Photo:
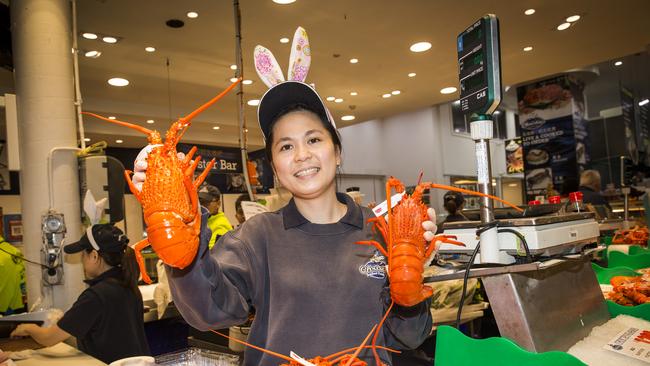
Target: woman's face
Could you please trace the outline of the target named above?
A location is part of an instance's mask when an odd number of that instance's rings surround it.
[[[83,269],[84,271],[85,277],[91,279],[97,277],[98,273],[99,263],[99,257],[98,252],[93,250],[89,253],[84,250],[81,255]]]
[[[307,111],[295,111],[285,115],[276,122],[273,128],[273,141],[271,141],[272,163],[275,173],[283,187],[287,188],[296,198],[309,199],[320,197],[324,193],[335,190],[334,181],[337,166],[340,162],[340,152],[335,146],[329,133],[315,114]]]

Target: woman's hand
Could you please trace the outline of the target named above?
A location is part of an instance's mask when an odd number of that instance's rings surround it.
[[[434,208],[428,208],[427,212],[429,220],[422,222],[422,226],[425,230],[424,235],[424,239],[427,241],[431,241],[434,237],[437,230],[436,219],[436,213]]]
[[[136,158],[134,162],[134,167],[133,171],[132,182],[137,189],[141,192],[145,179],[146,181],[146,171],[148,167],[147,160],[149,154],[153,148],[161,145],[147,145],[140,151]],[[178,156],[179,160],[184,160],[185,154],[179,151]]]
[[[27,337],[30,336],[30,331],[35,327],[39,327],[34,324],[19,324],[17,327],[10,335],[11,338]]]

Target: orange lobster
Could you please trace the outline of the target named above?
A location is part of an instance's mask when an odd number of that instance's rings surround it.
[[[394,303],[391,304],[378,325],[373,326],[369,333],[363,341],[360,346],[343,350],[325,357],[317,356],[313,358],[305,360],[315,366],[368,366],[366,362],[357,358],[362,349],[367,348],[371,348],[374,355],[376,366],[384,366],[380,359],[376,349],[382,349],[396,354],[401,352],[385,347],[376,345],[376,341],[378,337],[381,328],[392,308]],[[279,366],[302,366],[304,364],[291,357],[253,345],[247,342],[229,336],[215,330],[210,330],[213,332],[228,339],[260,351],[277,357],[289,362],[280,364]],[[374,333],[371,346],[365,346],[372,334]],[[353,355],[347,353],[354,351]]]
[[[609,280],[614,289],[608,295],[609,299],[621,305],[628,306],[632,306],[646,303],[650,303],[650,284],[646,276],[614,276]]]
[[[130,190],[142,205],[147,231],[147,238],[135,244],[134,249],[143,280],[147,283],[152,283],[146,271],[141,250],[151,245],[162,261],[168,265],[183,269],[192,262],[198,250],[201,219],[198,213],[198,200],[197,189],[207,176],[214,164],[214,159],[207,164],[203,172],[193,180],[195,170],[201,159],[200,155],[192,160],[197,148],[193,147],[181,162],[177,156],[176,145],[190,125],[192,119],[224,96],[238,84],[239,79],[221,93],[188,115],[180,118],[172,124],[166,134],[164,144],[159,132],[126,122],[110,119],[88,112],[83,113],[106,121],[128,127],[147,134],[149,144],[153,146],[147,158],[147,177],[140,192],[131,182],[131,170],[126,170],[124,174]]]
[[[642,227],[637,225],[632,228],[627,230],[621,229],[616,231],[612,240],[612,244],[626,244],[647,245],[650,234],[647,227]]]
[[[404,185],[395,178],[391,177],[386,184],[386,192],[388,207],[388,224],[382,216],[369,219],[368,222],[374,223],[374,228],[378,229],[387,244],[387,251],[378,241],[360,241],[355,244],[369,245],[374,246],[387,258],[388,264],[391,297],[395,303],[404,306],[413,306],[433,295],[433,288],[423,285],[423,271],[425,262],[436,249],[436,242],[440,242],[463,246],[464,244],[455,240],[455,236],[447,235],[438,235],[429,243],[425,242],[422,222],[429,219],[427,215],[427,206],[423,204],[421,199],[424,191],[430,188],[437,188],[461,192],[474,195],[485,196],[504,203],[520,211],[521,209],[497,197],[454,187],[426,182],[417,185],[412,195],[405,195],[395,208],[391,208],[391,188],[395,188],[398,193],[404,192]]]

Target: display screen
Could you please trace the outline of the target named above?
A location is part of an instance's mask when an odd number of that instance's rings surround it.
[[[481,43],[483,39],[483,27],[477,26],[479,27],[476,27],[471,31],[467,33],[463,36],[463,43],[465,48],[468,48],[473,46],[478,43]]]
[[[473,91],[478,88],[486,86],[485,81],[485,71],[480,71],[482,72],[478,72],[472,76],[465,79],[461,82],[461,90],[466,91]]]
[[[460,70],[461,74],[465,69],[467,69],[484,64],[483,63],[483,59],[484,55],[482,47],[474,53],[469,55],[463,59],[460,63]]]

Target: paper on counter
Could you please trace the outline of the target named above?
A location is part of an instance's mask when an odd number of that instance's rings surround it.
[[[603,347],[603,348],[644,362],[650,364],[650,331],[633,327],[629,327],[618,334]]]

